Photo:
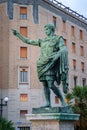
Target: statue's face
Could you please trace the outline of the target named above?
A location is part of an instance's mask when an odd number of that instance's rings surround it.
[[[45,27],[45,32],[47,36],[50,36],[52,32],[52,31],[49,27]]]

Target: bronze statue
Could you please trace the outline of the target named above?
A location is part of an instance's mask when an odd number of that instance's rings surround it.
[[[66,106],[65,97],[64,99],[63,95],[60,90],[54,83],[55,81],[59,86],[62,81],[63,91],[65,93],[67,93],[68,89],[68,52],[66,46],[64,45],[64,41],[62,36],[59,36],[55,34],[55,28],[53,24],[48,24],[44,26],[45,32],[47,36],[46,38],[42,39],[35,40],[31,40],[21,35],[18,31],[14,30],[13,29],[13,34],[23,41],[25,43],[38,46],[41,47],[41,54],[38,60],[37,61],[37,67],[38,77],[39,79],[42,83],[44,87],[44,92],[46,100],[46,106],[43,107],[49,107],[51,106],[50,101],[50,89],[58,96],[63,106]]]

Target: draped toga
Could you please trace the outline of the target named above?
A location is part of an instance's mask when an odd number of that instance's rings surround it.
[[[41,48],[41,54],[38,60],[37,61],[37,69],[39,80],[42,81],[45,77],[45,80],[52,80],[52,76],[54,81],[55,79],[59,85],[61,80],[62,81],[66,80],[66,84],[68,85],[68,52],[66,46],[64,44],[63,38],[60,36],[58,36],[54,35],[54,36],[50,38],[40,39],[37,41],[38,46],[42,47]],[[61,49],[59,48],[60,44],[62,45]]]

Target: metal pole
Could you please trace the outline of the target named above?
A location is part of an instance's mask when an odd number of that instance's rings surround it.
[[[1,97],[1,105],[0,103],[1,109],[1,116],[2,118],[3,108],[3,99]]]
[[[1,97],[0,101],[1,99],[0,108],[1,113],[0,114],[2,118],[3,112],[3,106],[7,106],[7,99],[4,104],[3,102],[3,99]]]

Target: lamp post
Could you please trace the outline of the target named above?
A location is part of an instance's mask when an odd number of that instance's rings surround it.
[[[4,99],[1,98],[0,108],[1,114],[1,118],[2,116],[3,110],[3,106],[7,106],[8,101],[8,97],[5,97]]]

